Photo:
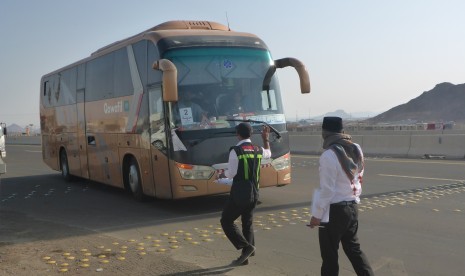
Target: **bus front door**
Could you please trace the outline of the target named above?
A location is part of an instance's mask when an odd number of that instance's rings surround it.
[[[85,108],[85,100],[84,102],[85,94],[83,89],[77,91],[77,125],[78,123],[77,130],[77,135],[79,152],[79,156],[81,172],[81,177],[86,178],[84,179],[89,179],[88,163],[87,152],[87,142],[86,131]]]
[[[168,161],[167,152],[167,139],[165,129],[162,94],[160,84],[149,88],[149,99],[150,121],[150,130],[151,152],[153,179],[155,193],[155,197],[160,198],[172,198],[171,184],[169,173]]]

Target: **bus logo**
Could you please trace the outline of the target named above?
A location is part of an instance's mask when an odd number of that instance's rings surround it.
[[[104,103],[104,112],[105,114],[118,113],[123,112],[123,103],[122,101],[118,101],[116,104],[112,105],[108,104],[109,103]]]
[[[233,64],[231,60],[227,59],[223,61],[223,64],[224,68],[229,69],[231,69],[233,66]]]

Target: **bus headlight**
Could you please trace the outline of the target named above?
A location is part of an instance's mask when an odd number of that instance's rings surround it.
[[[278,171],[282,170],[287,169],[290,167],[290,154],[288,153],[278,158],[274,159],[271,163],[275,170]]]
[[[207,166],[203,166],[191,165],[187,164],[175,163],[178,168],[182,178],[185,179],[195,180],[204,179],[210,179],[214,173],[216,171],[211,167]]]

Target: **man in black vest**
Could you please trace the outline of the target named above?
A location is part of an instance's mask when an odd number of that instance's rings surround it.
[[[256,194],[251,202],[244,205],[238,204],[231,195],[228,199],[224,207],[221,218],[221,224],[224,232],[236,249],[241,249],[242,253],[238,259],[232,262],[232,265],[244,265],[248,264],[248,258],[255,253],[253,225],[253,212],[256,206],[258,200],[259,172],[260,164],[262,158],[266,159],[271,158],[271,153],[269,139],[270,128],[266,126],[263,127],[262,136],[264,148],[255,146],[251,143],[250,137],[252,133],[252,127],[247,123],[240,123],[236,128],[236,135],[240,141],[237,145],[231,148],[229,156],[228,167],[224,174],[229,179],[233,179],[232,186],[246,183],[245,180],[252,179],[255,186],[254,190]],[[242,227],[242,233],[238,228],[234,221],[241,215]]]

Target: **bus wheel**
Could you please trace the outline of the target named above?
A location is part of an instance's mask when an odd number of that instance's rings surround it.
[[[65,150],[61,150],[60,154],[61,172],[62,176],[66,181],[70,181],[73,179],[72,176],[69,171],[69,167],[68,162],[67,155]]]
[[[141,201],[145,199],[143,192],[141,184],[141,179],[139,171],[139,167],[136,160],[133,157],[129,162],[129,164],[126,177],[128,185],[133,195],[136,200]]]

